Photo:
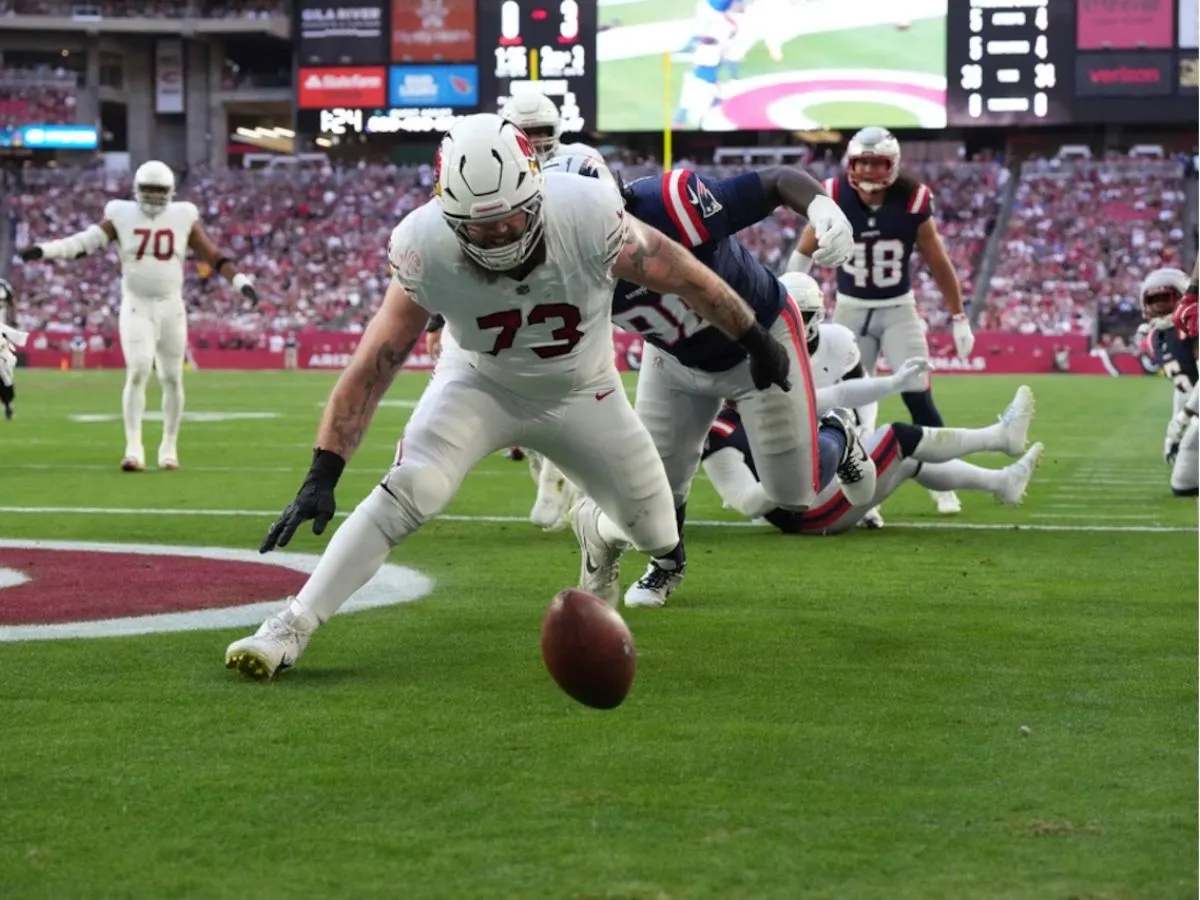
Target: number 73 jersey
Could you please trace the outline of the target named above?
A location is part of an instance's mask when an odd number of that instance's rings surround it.
[[[873,208],[865,204],[844,174],[835,179],[827,179],[822,185],[846,215],[853,228],[855,242],[853,255],[837,272],[837,290],[839,303],[847,298],[873,305],[895,305],[913,300],[910,276],[912,254],[917,242],[918,229],[932,214],[932,193],[926,185],[918,184],[914,189],[897,182],[887,189],[882,206]]]
[[[124,294],[140,298],[172,298],[182,296],[185,262],[192,230],[199,217],[198,208],[191,202],[172,202],[157,216],[149,216],[133,200],[113,200],[106,205],[103,217],[113,225],[117,235],[122,275],[122,290]]]
[[[413,211],[392,231],[387,255],[393,276],[419,306],[445,317],[448,331],[471,366],[520,396],[551,399],[584,389],[615,373],[611,320],[612,268],[625,242],[626,222],[623,201],[609,183],[573,174],[546,172],[542,207],[545,259],[521,281],[476,268],[465,256],[436,199]]]

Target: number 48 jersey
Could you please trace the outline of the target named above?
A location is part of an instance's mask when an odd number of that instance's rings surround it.
[[[191,202],[171,202],[158,216],[149,216],[133,200],[112,200],[105,206],[104,219],[111,223],[116,231],[121,265],[123,294],[140,298],[172,298],[182,296],[184,269],[192,228],[199,219],[198,208]]]
[[[887,189],[883,204],[877,209],[866,205],[844,175],[824,181],[824,188],[846,215],[853,228],[855,242],[853,255],[837,272],[838,303],[859,301],[867,305],[896,305],[913,301],[910,274],[912,254],[917,242],[918,229],[932,214],[932,193],[925,184],[914,185],[903,179]]]

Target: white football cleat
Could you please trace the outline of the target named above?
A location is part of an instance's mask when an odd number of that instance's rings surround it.
[[[993,493],[997,500],[1006,505],[1020,505],[1024,498],[1030,482],[1044,455],[1044,446],[1040,441],[1033,444],[1020,459],[1006,467],[1003,472],[1005,478],[1003,486]]]
[[[832,408],[822,417],[820,424],[839,428],[845,437],[846,447],[836,472],[842,487],[842,493],[853,506],[870,506],[875,498],[877,475],[875,463],[859,437],[852,411],[842,408]]]
[[[1018,389],[1012,401],[998,419],[1001,433],[1001,451],[1012,457],[1018,457],[1024,452],[1029,429],[1035,412],[1035,403],[1032,391],[1028,386],[1022,385]]]
[[[858,527],[875,530],[883,528],[885,523],[878,507],[874,507],[866,513],[864,517],[858,522]]]
[[[668,597],[682,584],[684,571],[674,571],[663,568],[651,560],[644,575],[628,589],[624,597],[625,607],[665,607]]]
[[[567,527],[569,503],[571,496],[567,479],[559,469],[548,459],[543,459],[540,466],[537,497],[529,516],[530,522],[548,532],[557,532]]]
[[[952,491],[936,491],[930,490],[929,494],[936,504],[937,510],[940,515],[956,515],[960,513],[962,509],[961,502],[956,493]]]
[[[121,471],[128,472],[139,472],[145,469],[144,459],[131,454],[127,454],[123,459],[120,465]]]
[[[162,470],[178,470],[180,465],[176,454],[164,454],[160,452],[158,459],[158,468]]]
[[[620,559],[624,548],[606,543],[599,534],[598,521],[601,511],[597,505],[586,497],[581,497],[571,509],[570,520],[581,549],[580,587],[605,601],[611,607],[616,608],[619,601],[619,579]]]
[[[252,636],[235,641],[226,649],[225,666],[256,680],[269,680],[280,672],[293,666],[306,647],[319,622],[313,613],[300,605],[294,598],[290,598],[281,613],[269,616]]]

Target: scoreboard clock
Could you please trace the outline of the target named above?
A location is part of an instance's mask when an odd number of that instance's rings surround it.
[[[560,109],[564,131],[575,132],[596,127],[595,41],[597,28],[597,0],[505,0],[499,3],[480,3],[480,35],[487,44],[480,47],[479,64],[494,80],[494,108],[498,110],[513,95],[523,93],[542,93],[550,97]]]

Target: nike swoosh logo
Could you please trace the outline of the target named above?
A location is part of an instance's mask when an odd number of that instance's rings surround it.
[[[598,570],[598,566],[594,565],[589,555],[585,555],[585,569],[589,575],[594,574]]]
[[[615,392],[615,389],[611,389],[604,391],[595,393],[595,398],[597,401],[601,401],[611,394]]]

